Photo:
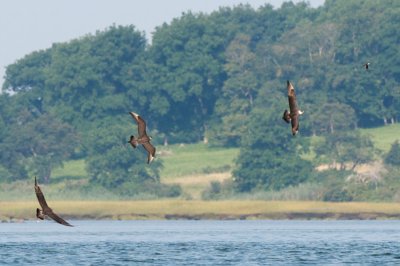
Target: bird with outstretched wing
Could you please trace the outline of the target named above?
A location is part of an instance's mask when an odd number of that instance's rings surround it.
[[[58,223],[67,226],[73,226],[66,221],[53,212],[53,210],[49,207],[41,190],[41,189],[37,183],[36,175],[35,177],[35,187],[34,185],[36,195],[40,205],[42,209],[37,208],[36,213],[37,218],[44,220],[45,216],[48,216]]]
[[[288,79],[287,83],[288,97],[289,107],[290,111],[286,110],[285,110],[282,118],[285,122],[289,123],[290,122],[291,123],[292,131],[292,135],[294,136],[298,133],[299,127],[299,115],[302,115],[304,112],[298,109],[297,102],[294,88]]]
[[[144,119],[139,115],[133,112],[129,112],[129,113],[133,118],[136,122],[138,126],[138,138],[136,138],[132,135],[130,138],[129,143],[133,146],[131,147],[135,148],[140,144],[142,144],[144,148],[147,152],[148,154],[148,158],[147,162],[148,164],[152,162],[155,156],[156,148],[150,143],[151,137],[148,136],[146,132],[146,123]]]

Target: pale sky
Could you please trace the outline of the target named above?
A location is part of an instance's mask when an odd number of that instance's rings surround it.
[[[188,11],[209,13],[223,6],[234,6],[240,4],[249,4],[255,8],[269,3],[278,8],[285,0],[0,0],[0,7],[1,12],[0,21],[0,89],[2,84],[6,66],[34,51],[49,48],[53,43],[69,41],[89,33],[94,33],[98,30],[103,30],[112,25],[134,25],[137,29],[146,33],[147,40],[151,39],[151,34],[155,28],[165,22],[169,23],[173,19]],[[307,0],[315,8],[323,4],[325,0]],[[301,2],[298,0],[293,0],[293,2]]]

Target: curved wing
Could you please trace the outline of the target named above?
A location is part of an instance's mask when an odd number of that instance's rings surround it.
[[[34,185],[36,195],[40,205],[41,205],[42,209],[49,208],[45,199],[44,195],[41,190],[37,183],[37,180],[35,175],[35,187]]]
[[[288,98],[290,113],[290,114],[293,119],[293,115],[296,115],[297,113],[297,107],[295,91],[293,85],[288,81],[287,80]]]
[[[287,84],[288,96],[294,96],[295,92],[294,86],[293,86],[289,80],[288,79]]]
[[[147,136],[146,129],[146,124],[144,120],[137,114],[133,112],[130,112],[131,115],[137,123],[138,125],[138,130],[139,138],[142,138],[143,136]]]
[[[287,109],[286,111],[285,109],[282,119],[287,123],[289,123],[291,119],[290,114]]]
[[[47,213],[45,214],[47,215],[52,218],[52,219],[58,223],[66,226],[71,226],[72,228],[72,225],[67,222],[56,214],[50,209],[51,210]]]
[[[151,143],[147,142],[142,144],[144,148],[145,148],[148,153],[148,160],[147,162],[148,164],[154,159],[156,150],[154,146]]]
[[[293,116],[291,120],[292,134],[293,136],[297,134],[299,129],[299,123],[297,114],[294,118]]]

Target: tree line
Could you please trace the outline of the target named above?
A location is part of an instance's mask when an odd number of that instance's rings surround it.
[[[400,100],[399,86],[400,74],[399,49],[400,2],[393,0],[383,2],[370,0],[326,0],[322,7],[312,8],[304,3],[293,4],[289,2],[276,9],[267,4],[256,9],[246,5],[223,7],[209,14],[187,12],[172,21],[156,28],[150,44],[143,33],[133,25],[125,26],[113,25],[104,30],[63,43],[56,43],[47,49],[33,52],[7,66],[0,107],[0,160],[3,179],[12,180],[24,179],[32,172],[51,178],[51,169],[69,159],[84,158],[87,163],[91,181],[109,187],[122,187],[129,183],[141,183],[152,180],[157,183],[161,161],[150,167],[143,166],[142,158],[133,153],[127,153],[124,144],[134,128],[127,111],[135,111],[145,118],[156,144],[207,141],[211,145],[242,148],[235,175],[239,190],[250,190],[257,186],[279,188],[300,183],[309,177],[313,167],[310,162],[301,158],[301,152],[310,148],[306,136],[329,136],[316,150],[320,157],[332,158],[344,168],[348,159],[357,158],[353,166],[367,161],[372,153],[370,141],[359,136],[356,129],[360,127],[373,127],[397,122],[399,118]],[[292,138],[280,119],[287,102],[285,84],[286,80],[293,80],[301,107],[305,112],[300,125],[301,137]],[[334,149],[346,143],[357,144],[360,150],[350,149],[347,155]],[[370,61],[370,70],[366,71],[362,65]]]

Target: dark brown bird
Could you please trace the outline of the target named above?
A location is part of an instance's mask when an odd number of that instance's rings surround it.
[[[287,80],[288,97],[290,113],[288,110],[285,110],[282,119],[288,123],[291,122],[292,131],[292,135],[294,136],[298,133],[299,127],[299,115],[302,115],[304,112],[298,109],[295,92],[293,85],[288,81]]]
[[[369,69],[369,64],[371,63],[368,62],[363,65],[368,72]]]
[[[37,218],[44,220],[45,216],[48,216],[58,223],[67,226],[73,226],[67,222],[56,214],[54,213],[52,209],[48,206],[44,196],[39,186],[38,187],[36,176],[35,177],[35,187],[34,185],[36,195],[40,205],[42,209],[37,208],[36,213]]]
[[[148,154],[148,158],[147,162],[148,164],[152,162],[155,156],[156,148],[150,143],[151,137],[148,136],[146,132],[146,122],[137,114],[133,112],[129,112],[129,113],[134,119],[137,123],[138,127],[138,138],[136,138],[132,135],[130,138],[129,143],[133,146],[131,147],[135,148],[140,144],[142,144]]]

